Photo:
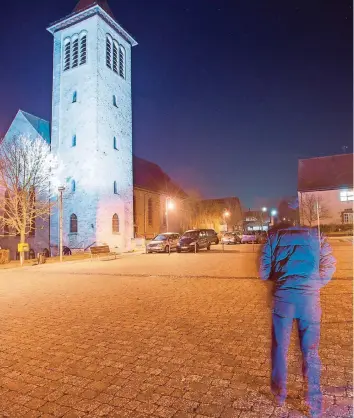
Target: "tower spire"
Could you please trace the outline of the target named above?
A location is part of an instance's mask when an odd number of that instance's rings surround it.
[[[96,5],[100,6],[107,14],[115,20],[115,18],[108,4],[107,0],[79,0],[74,10],[74,13],[77,13]]]

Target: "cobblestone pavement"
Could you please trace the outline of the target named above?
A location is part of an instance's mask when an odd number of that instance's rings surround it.
[[[257,279],[256,256],[251,246],[228,247],[225,253],[214,247],[211,253],[159,255],[144,255],[122,258],[118,260],[42,266],[0,272],[0,417],[57,417],[208,418],[299,417],[306,416],[298,339],[294,329],[289,354],[288,400],[284,408],[276,408],[269,391],[270,315],[268,286]],[[352,417],[352,277],[351,245],[334,246],[339,263],[336,277],[322,292],[322,332],[320,353],[322,360],[322,379],[326,411],[322,417]]]

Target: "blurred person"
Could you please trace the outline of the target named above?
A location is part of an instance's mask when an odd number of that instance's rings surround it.
[[[272,337],[272,346],[271,357],[272,363],[271,390],[279,406],[284,404],[287,394],[286,386],[287,378],[287,354],[290,341],[293,320],[297,319],[297,324],[303,360],[302,368],[304,377],[308,382],[306,400],[310,410],[311,417],[320,417],[322,412],[322,395],[320,386],[321,364],[318,352],[320,336],[321,309],[320,304],[320,289],[330,281],[335,271],[335,261],[331,247],[321,233],[320,237],[317,230],[305,227],[295,227],[288,223],[283,222],[270,230],[267,241],[262,250],[260,264],[260,276],[262,280],[269,280],[273,282]]]

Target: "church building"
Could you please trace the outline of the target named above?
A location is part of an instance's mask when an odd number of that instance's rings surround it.
[[[138,44],[129,33],[120,26],[105,0],[80,0],[70,15],[50,25],[48,30],[54,37],[53,64],[52,123],[20,110],[17,114],[5,136],[6,139],[22,134],[32,138],[41,137],[51,146],[51,151],[62,165],[65,176],[60,180],[63,187],[63,244],[72,248],[87,248],[91,245],[107,244],[122,251],[131,250],[135,236],[151,236],[166,230],[166,217],[167,198],[182,202],[187,196],[157,165],[133,156],[132,147],[132,48]],[[51,248],[52,255],[57,253],[59,234],[59,215],[57,205],[52,212],[47,223],[43,223],[27,241],[36,252]],[[6,236],[1,239],[1,246],[15,251],[18,240]],[[179,217],[171,215],[169,230],[180,230],[182,226]]]

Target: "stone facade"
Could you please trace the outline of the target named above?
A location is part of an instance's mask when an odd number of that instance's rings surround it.
[[[59,182],[65,187],[63,203],[64,220],[63,225],[64,241],[71,247],[86,247],[93,244],[107,244],[111,247],[122,251],[129,250],[133,236],[133,189],[132,132],[131,67],[131,46],[135,44],[119,25],[98,6],[85,11],[56,23],[49,28],[54,37],[53,96],[52,105],[52,135],[51,139],[52,151],[58,158],[62,165],[62,177]],[[64,71],[66,42],[85,35],[87,39],[86,63]],[[124,78],[106,65],[106,39],[107,35],[123,46],[125,51]],[[58,242],[58,212],[54,211],[51,218],[51,245],[55,247]],[[118,215],[119,223],[119,232],[112,233],[112,218],[114,214]],[[70,230],[70,215],[77,216],[77,233]]]

